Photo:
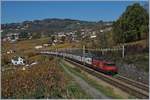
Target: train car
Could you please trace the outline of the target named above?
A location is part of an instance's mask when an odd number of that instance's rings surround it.
[[[90,54],[86,53],[85,54],[84,56],[81,56],[81,61],[88,64],[92,65],[92,56]]]
[[[80,61],[81,61],[81,56],[75,56],[75,60]]]
[[[82,62],[84,62],[88,64],[92,65],[92,58],[88,57],[80,57],[82,58]]]

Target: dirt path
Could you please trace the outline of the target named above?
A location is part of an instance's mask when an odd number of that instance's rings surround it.
[[[90,85],[85,81],[84,80],[73,73],[70,72],[63,64],[64,63],[60,63],[63,68],[69,75],[75,79],[75,80],[80,86],[84,91],[92,97],[94,98],[92,99],[110,99],[107,97],[96,89]]]

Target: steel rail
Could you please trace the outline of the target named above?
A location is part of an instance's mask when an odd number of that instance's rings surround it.
[[[118,75],[115,77],[119,80],[131,85],[141,89],[145,91],[149,92],[149,86],[140,82],[139,82],[133,80],[120,75]]]

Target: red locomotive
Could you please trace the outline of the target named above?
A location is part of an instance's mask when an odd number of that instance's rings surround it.
[[[93,68],[99,71],[101,71],[107,74],[117,74],[118,73],[118,69],[114,63],[104,60],[99,59],[95,59],[93,58],[92,62]]]

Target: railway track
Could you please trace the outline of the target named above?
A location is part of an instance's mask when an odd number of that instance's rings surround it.
[[[127,78],[120,76],[119,76],[116,78],[112,77],[96,71],[88,67],[85,67],[85,65],[83,65],[68,59],[65,59],[66,61],[79,67],[83,70],[103,80],[115,86],[128,93],[136,97],[137,98],[143,99],[147,99],[149,98],[149,94],[148,90],[149,88],[147,86],[143,85],[142,85],[139,83],[133,82],[132,80],[128,80]],[[142,87],[144,86],[144,88]]]
[[[122,76],[118,75],[115,77],[115,78],[126,83],[141,89],[147,92],[149,92],[149,86],[145,84],[132,80]]]

